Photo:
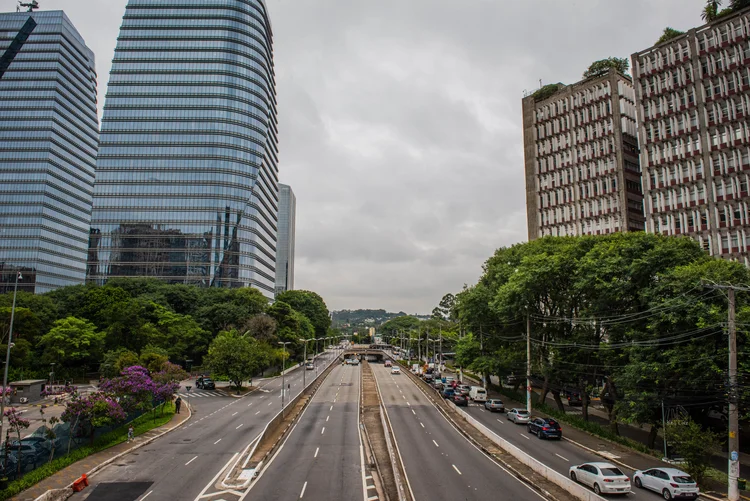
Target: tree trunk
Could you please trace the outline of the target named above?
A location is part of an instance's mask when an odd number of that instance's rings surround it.
[[[581,392],[582,406],[582,416],[585,421],[589,421],[589,417],[588,408],[590,402],[589,401],[589,396],[586,390],[585,389]]]
[[[565,409],[559,393],[553,391],[552,394],[555,401],[560,412],[565,412]]]
[[[650,449],[654,449],[656,438],[657,440],[658,432],[658,427],[654,425],[652,425],[651,429],[648,436],[647,445]]]
[[[548,375],[545,375],[543,384],[541,392],[540,402],[542,403],[546,403],[546,398],[549,391],[549,379]]]
[[[616,393],[616,389],[611,377],[607,377],[605,385],[601,392],[600,397],[602,403],[606,409],[608,414],[609,425],[611,432],[618,436],[619,436],[619,426],[617,421],[616,400],[617,397]]]

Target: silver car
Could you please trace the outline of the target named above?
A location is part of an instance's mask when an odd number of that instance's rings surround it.
[[[514,408],[507,412],[506,418],[517,424],[525,424],[529,423],[530,419],[530,415],[528,411],[524,409]]]

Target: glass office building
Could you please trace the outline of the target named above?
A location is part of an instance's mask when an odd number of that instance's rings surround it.
[[[23,274],[18,288],[40,294],[63,286],[83,283],[85,279],[93,189],[98,141],[98,121],[96,103],[96,77],[94,55],[63,11],[45,11],[33,13],[0,13],[0,293],[12,289],[18,270]]]
[[[88,279],[99,284],[113,277],[153,277],[172,283],[193,284],[206,287],[256,287],[270,298],[274,295],[278,199],[277,115],[271,27],[264,0],[129,0],[116,48],[103,115],[90,239]]]
[[[294,265],[295,243],[296,219],[296,198],[292,189],[289,185],[279,184],[278,236],[276,260],[276,293],[278,294],[288,290],[294,290]]]

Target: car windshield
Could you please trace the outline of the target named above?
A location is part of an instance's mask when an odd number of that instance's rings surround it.
[[[675,482],[679,484],[688,484],[695,483],[695,480],[693,479],[689,476],[674,476],[672,477]]]
[[[622,471],[615,467],[610,467],[612,468],[601,468],[601,470],[604,476],[624,476],[624,475]]]

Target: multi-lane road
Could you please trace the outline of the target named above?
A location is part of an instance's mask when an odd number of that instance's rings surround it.
[[[447,421],[407,375],[392,375],[390,369],[378,364],[372,366],[400,452],[409,486],[416,500],[481,500],[505,498],[512,499],[535,500],[546,499],[487,456],[465,438]]]
[[[274,456],[243,499],[269,501],[279,501],[296,499],[315,500],[348,501],[365,498],[366,485],[363,476],[363,450],[358,429],[359,415],[360,366],[340,365],[333,369],[310,402],[278,453]]]
[[[205,392],[206,396],[196,398],[191,390],[190,404],[193,410],[193,417],[181,428],[107,466],[91,478],[92,486],[73,496],[71,500],[106,501],[116,500],[131,501],[146,499],[153,501],[193,500],[201,495],[215,482],[219,472],[257,436],[268,422],[281,410],[281,397],[282,377],[259,383],[260,389],[241,399]],[[304,366],[285,375],[284,381],[290,388],[286,395],[293,399],[302,389]],[[317,357],[318,372],[322,370],[335,354],[327,353]],[[306,378],[308,385],[315,373],[307,370]],[[183,386],[179,393],[186,392]],[[238,499],[229,496],[223,499]]]

